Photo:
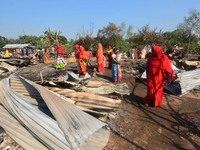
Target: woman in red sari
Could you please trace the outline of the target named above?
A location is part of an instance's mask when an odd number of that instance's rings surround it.
[[[104,69],[105,66],[103,52],[103,47],[101,43],[98,43],[98,48],[96,54],[97,61],[98,65],[98,72],[104,72],[105,68]]]
[[[56,68],[59,69],[60,69],[65,67],[66,63],[64,59],[64,53],[59,43],[57,43],[56,46],[57,46],[56,50],[57,58]]]
[[[85,75],[87,70],[87,61],[89,60],[90,54],[89,52],[85,51],[85,49],[81,44],[80,47],[80,51],[78,55],[78,60],[80,67],[81,75]]]
[[[163,89],[164,85],[164,80],[167,79],[170,83],[173,79],[174,81],[174,73],[171,66],[169,58],[165,55],[163,54],[162,49],[160,46],[153,46],[152,49],[152,55],[148,58],[147,65],[147,95],[144,99],[145,105],[150,106],[148,105],[156,107],[157,106],[161,106],[162,104]]]

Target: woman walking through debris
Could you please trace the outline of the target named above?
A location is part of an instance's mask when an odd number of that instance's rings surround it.
[[[57,61],[56,68],[61,69],[59,68],[64,68],[66,64],[64,58],[64,53],[59,43],[57,43],[56,46],[57,46],[56,51],[57,57]]]
[[[98,72],[102,72],[100,73],[104,72],[105,69],[104,66],[105,68],[104,64],[105,66],[104,60],[105,62],[105,57],[103,55],[103,47],[101,43],[98,43],[98,48],[96,54],[97,61],[98,65]]]
[[[164,85],[164,81],[166,78],[169,84],[173,79],[174,81],[174,73],[171,66],[169,58],[165,55],[163,54],[162,49],[160,46],[153,46],[152,49],[152,55],[148,58],[147,65],[147,95],[144,99],[145,105],[148,106],[161,106],[162,104],[163,89]]]
[[[87,70],[87,61],[89,60],[90,54],[89,52],[85,51],[85,49],[81,44],[80,46],[80,52],[78,56],[79,66],[80,64],[80,72],[81,70],[80,76],[83,75],[85,75]]]

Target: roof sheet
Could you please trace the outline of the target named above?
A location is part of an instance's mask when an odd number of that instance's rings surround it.
[[[41,111],[40,107],[31,104],[27,98],[19,94],[11,89],[10,84],[9,78],[6,78],[0,81],[0,102],[4,107],[19,123],[21,125],[27,129],[27,130],[36,140],[28,138],[21,142],[22,137],[24,139],[23,135],[17,135],[18,133],[13,132],[12,128],[7,129],[11,136],[16,138],[19,137],[18,141],[21,146],[27,148],[28,146],[32,147],[41,146],[43,145],[37,145],[37,140],[41,143],[48,149],[84,149],[84,148],[88,149],[88,147],[100,146],[99,149],[103,149],[102,146],[105,146],[109,137],[109,130],[103,128],[106,124],[87,114],[74,106],[75,105],[70,104],[44,87],[43,87],[32,82],[21,78],[17,79],[27,83],[37,90],[47,105],[53,116],[52,118],[42,111]],[[0,121],[0,125],[4,122]]]
[[[32,45],[30,44],[6,44],[3,48],[13,49],[18,48],[24,48]]]

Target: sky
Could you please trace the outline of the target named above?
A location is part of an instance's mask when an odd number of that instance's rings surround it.
[[[114,23],[118,26],[122,23],[126,23],[126,27],[131,26],[133,27],[133,32],[135,33],[144,26],[149,25],[152,29],[156,28],[165,32],[175,30],[179,23],[183,22],[184,17],[188,17],[190,9],[195,9],[200,11],[200,0],[100,0],[36,0],[1,0],[0,15],[0,36],[8,38],[18,38],[19,36],[26,35],[41,36],[46,29],[50,28],[53,32],[61,31],[61,35],[66,37],[68,39],[76,39],[76,35],[91,34],[95,37],[99,29],[102,29],[107,26],[110,22]]]

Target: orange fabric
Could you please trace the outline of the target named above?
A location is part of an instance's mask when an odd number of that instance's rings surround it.
[[[78,55],[78,61],[80,66],[80,70],[83,75],[87,74],[86,73],[87,67],[87,62],[90,56],[90,53],[84,50],[86,49],[82,46],[80,46],[80,53]]]
[[[44,58],[44,62],[47,64],[49,64],[49,58],[47,53],[45,51],[43,56]]]
[[[154,56],[149,57],[148,61],[147,62],[147,95],[144,99],[144,102],[149,105],[156,106],[160,106],[162,105],[162,101],[164,82],[165,78],[168,77],[172,80],[174,79],[174,74],[171,66],[170,61],[167,56],[163,54],[161,47],[157,46],[153,46],[153,51],[154,51],[156,55]]]
[[[98,72],[104,72],[104,69],[105,65],[104,67],[103,53],[103,48],[101,43],[98,43],[98,48],[96,54],[97,61],[98,65]]]

